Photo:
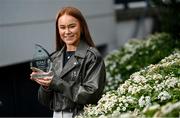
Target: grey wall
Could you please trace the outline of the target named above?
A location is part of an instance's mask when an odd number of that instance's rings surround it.
[[[149,17],[144,18],[140,23],[135,19],[133,20],[128,20],[120,22],[118,22],[116,27],[117,39],[118,39],[117,41],[118,47],[120,47],[124,46],[125,43],[130,40],[137,39],[143,39],[149,35],[150,35],[152,31],[153,19]]]
[[[42,45],[50,52],[54,51],[55,45],[55,17],[57,12],[61,7],[65,6],[69,6],[71,5],[79,8],[82,12],[86,18],[89,26],[90,31],[94,40],[97,45],[108,44],[109,50],[110,50],[116,47],[116,38],[114,17],[113,2],[112,0],[0,0],[0,59],[0,67],[3,66],[29,61],[32,58],[34,46],[35,43],[38,43]]]

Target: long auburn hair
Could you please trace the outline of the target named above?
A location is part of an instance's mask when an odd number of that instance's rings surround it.
[[[65,7],[61,9],[58,13],[56,17],[56,50],[61,50],[62,48],[65,44],[61,38],[59,33],[58,24],[58,20],[62,15],[66,14],[72,16],[78,20],[80,24],[81,29],[81,33],[80,40],[84,40],[89,46],[95,47],[95,45],[92,39],[89,31],[88,26],[84,17],[80,11],[79,9],[78,11],[78,9],[74,7],[68,6],[69,7]]]

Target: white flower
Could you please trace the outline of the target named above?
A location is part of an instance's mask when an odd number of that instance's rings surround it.
[[[165,81],[165,85],[169,88],[174,88],[177,84],[179,82],[177,78],[173,77],[170,78]]]
[[[110,71],[114,71],[112,70],[116,69],[116,63],[112,63],[112,65],[110,67]]]
[[[154,74],[153,77],[154,80],[162,80],[163,78],[161,74]]]
[[[122,64],[126,62],[128,60],[134,55],[130,54],[127,54],[125,55],[121,58],[121,59],[119,63]]]
[[[122,107],[122,111],[126,111],[126,107]]]
[[[136,83],[142,83],[143,84],[147,82],[147,80],[144,76],[140,75],[135,75],[131,76],[131,79]]]
[[[145,96],[147,97],[142,96],[141,97],[138,102],[139,102],[139,105],[140,107],[149,106],[151,105],[151,100],[150,96]]]
[[[162,82],[161,83],[156,85],[153,87],[155,90],[155,91],[159,91],[163,90],[166,86],[165,87],[164,81]]]
[[[115,112],[114,110],[112,114],[107,117],[109,118],[117,118],[120,114],[119,110],[115,110]]]
[[[126,70],[129,70],[134,67],[132,65],[128,65],[127,67],[126,65]]]
[[[163,109],[161,109],[159,105],[153,106],[151,107],[152,104],[160,104],[163,100],[163,104],[167,102],[173,100],[169,100],[170,98],[175,98],[176,101],[179,97],[178,93],[180,89],[180,80],[178,75],[178,78],[176,72],[166,73],[167,69],[173,67],[172,69],[179,69],[180,59],[180,53],[178,54],[169,56],[156,65],[151,65],[142,70],[135,73],[130,76],[130,79],[126,80],[123,84],[120,84],[117,90],[118,91],[112,91],[108,92],[104,95],[102,97],[98,102],[97,106],[89,106],[91,107],[85,109],[85,115],[87,114],[87,118],[91,118],[91,116],[104,118],[111,118],[115,115],[115,118],[123,117],[122,113],[127,112],[133,112],[133,114],[137,115],[137,118],[142,112],[142,108],[144,108],[144,110],[149,110],[145,113],[148,113],[148,111],[152,111],[154,112],[162,110],[166,112],[171,111],[169,112],[173,111],[174,107],[167,107]],[[116,84],[118,83],[114,81],[114,78],[117,79],[121,78],[121,74],[117,74],[117,73],[111,77],[112,72],[108,72],[107,75],[109,79],[112,84]],[[118,61],[118,59],[115,60],[111,59],[109,67],[116,72],[117,67],[118,68],[116,64],[113,65],[113,61]],[[177,94],[170,94],[172,89],[173,91],[174,89]],[[174,95],[178,96],[174,97]],[[125,116],[126,118],[129,116]],[[113,56],[117,57],[116,55]],[[167,100],[169,101],[164,101]]]
[[[119,95],[121,95],[125,94],[131,84],[131,82],[127,80],[126,82],[125,80],[125,83],[119,86],[118,90],[117,90]]]
[[[162,101],[167,100],[171,98],[171,95],[166,91],[161,92],[158,96],[158,100],[159,98],[161,102]]]
[[[130,87],[129,85],[128,92],[128,93],[135,94],[138,92],[139,92],[140,89],[139,89],[137,85],[133,85],[135,86],[132,85]]]
[[[151,106],[151,97],[150,96],[146,96],[145,99],[146,103],[146,106]]]
[[[134,114],[130,113],[124,113],[120,115],[119,118],[136,118],[138,117]]]
[[[118,93],[121,95],[125,94],[126,90],[123,86],[120,86],[118,89]]]
[[[178,88],[180,88],[180,82],[178,82]]]
[[[162,117],[168,115],[166,114],[170,114],[174,111],[180,110],[180,102],[175,102],[177,103],[168,103],[160,109],[160,112],[156,112],[154,116],[155,118],[158,117]],[[177,113],[178,113],[178,112],[177,111]],[[159,114],[160,113],[162,114]],[[177,115],[177,117],[178,117],[178,116]]]
[[[121,82],[122,82],[121,75],[122,74],[119,74],[115,75],[115,80],[112,81],[118,80]],[[118,82],[119,81],[117,81],[117,82]]]
[[[127,96],[126,99],[128,103],[132,104],[136,102],[136,99],[135,98],[131,96]]]
[[[104,115],[100,115],[102,116],[99,116],[99,118],[108,118]]]
[[[141,97],[138,102],[139,102],[139,106],[142,107],[144,107],[145,103],[144,96],[141,96]]]
[[[152,111],[160,109],[160,105],[158,104],[156,104],[151,106],[147,106],[143,109],[143,113],[150,111]]]

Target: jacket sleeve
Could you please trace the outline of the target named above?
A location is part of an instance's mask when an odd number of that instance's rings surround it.
[[[104,62],[101,56],[92,54],[87,57],[87,61],[85,61],[84,66],[85,71],[82,76],[84,78],[80,78],[82,79],[78,86],[73,86],[73,84],[67,82],[59,78],[57,79],[53,79],[53,80],[50,85],[50,88],[56,90],[54,91],[59,91],[65,96],[74,102],[78,103],[79,104],[90,104],[97,103],[97,102],[101,97],[105,84],[106,73],[105,72],[105,67]]]
[[[38,90],[38,100],[41,104],[50,108],[51,110],[53,106],[53,96],[54,92],[52,90],[48,88],[49,89],[46,89],[42,86],[40,86]],[[51,55],[52,57],[50,58],[54,59],[57,54],[58,53],[60,52],[55,51],[57,52],[53,52]]]
[[[44,87],[40,86],[38,92],[38,99],[40,103],[51,108],[52,104],[52,96],[53,92],[51,90],[43,88]]]

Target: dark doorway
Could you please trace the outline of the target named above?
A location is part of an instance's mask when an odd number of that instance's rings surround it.
[[[0,76],[1,74],[0,81],[1,79],[0,86],[0,117],[51,117],[52,115],[52,111],[45,107],[40,104],[37,99],[37,93],[39,86],[39,85],[29,79],[30,78],[30,74],[31,72],[29,62],[24,62],[26,63],[17,64],[4,67],[1,67],[0,70]]]

